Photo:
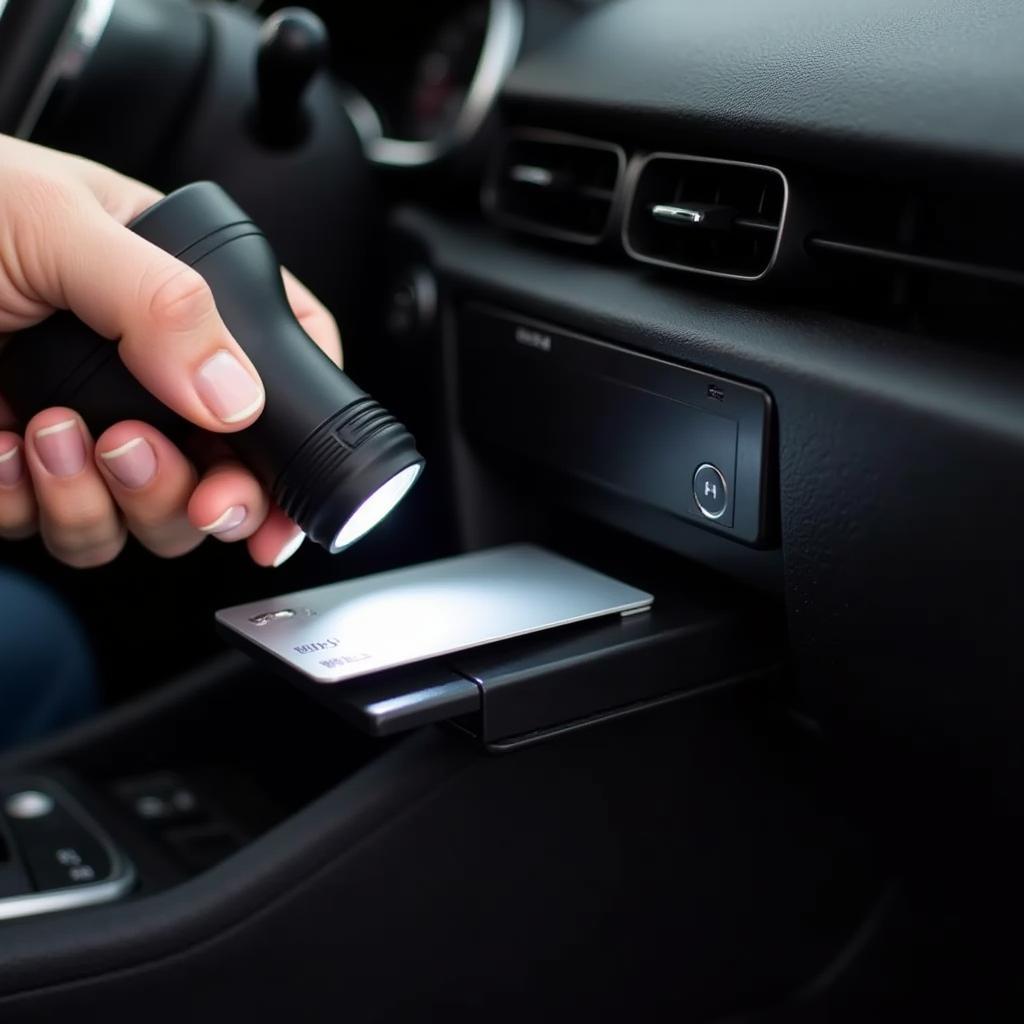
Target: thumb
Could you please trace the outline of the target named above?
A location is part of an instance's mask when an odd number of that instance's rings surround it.
[[[202,428],[215,431],[236,430],[251,423],[263,409],[264,390],[257,371],[222,321],[209,286],[198,272],[124,227],[96,202],[82,204],[61,226],[60,237],[48,255],[61,294],[54,304],[66,307],[104,337],[119,340],[119,353],[127,368],[151,393],[179,414]]]

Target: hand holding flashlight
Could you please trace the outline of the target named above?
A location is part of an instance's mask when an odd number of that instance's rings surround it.
[[[89,162],[0,136],[0,334],[8,342],[59,308],[68,308],[104,338],[140,382],[191,425],[226,436],[252,425],[264,410],[266,390],[257,370],[223,321],[204,277],[185,263],[123,226],[161,198],[153,189]],[[93,435],[75,404],[49,404],[18,422],[0,398],[0,536],[13,539],[39,530],[54,555],[74,566],[99,565],[116,557],[129,531],[154,552],[169,557],[190,551],[208,534],[228,541],[245,540],[254,559],[265,566],[281,562],[302,540],[301,530],[269,500],[267,490],[240,461],[206,444],[211,459],[201,475],[164,432],[135,415],[122,418]],[[331,359],[340,362],[340,342],[331,316],[301,284],[286,274],[284,287],[295,318]],[[0,383],[8,407],[39,383],[16,373]]]

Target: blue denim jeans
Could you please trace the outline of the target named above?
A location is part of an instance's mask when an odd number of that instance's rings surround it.
[[[83,631],[70,612],[55,596],[25,576],[0,569],[0,749],[5,749],[73,723],[97,710],[98,698],[93,659]]]

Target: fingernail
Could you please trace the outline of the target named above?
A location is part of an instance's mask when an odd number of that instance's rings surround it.
[[[77,474],[84,468],[86,460],[85,444],[76,419],[69,419],[54,425],[36,430],[34,437],[35,449],[46,470],[53,475],[59,477],[68,477]]]
[[[204,526],[199,527],[201,532],[215,535],[225,533],[238,527],[245,521],[248,509],[244,506],[230,506],[214,521]]]
[[[293,555],[299,548],[305,539],[305,533],[300,531],[283,546],[273,563],[273,567],[279,567]]]
[[[195,387],[202,401],[217,418],[226,423],[235,423],[246,419],[262,405],[264,398],[263,388],[228,350],[220,350],[198,368],[195,375]]]
[[[0,454],[0,486],[11,487],[19,483],[22,477],[23,465],[19,448],[17,444],[8,451]]]
[[[140,488],[149,482],[157,471],[157,457],[152,447],[145,438],[137,437],[110,451],[100,453],[101,457],[115,478],[123,485],[130,488]]]

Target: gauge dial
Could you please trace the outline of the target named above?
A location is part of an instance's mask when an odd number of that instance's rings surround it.
[[[402,136],[411,140],[428,140],[436,138],[452,128],[461,111],[478,65],[488,26],[489,2],[477,0],[443,23],[417,61],[404,120]]]

